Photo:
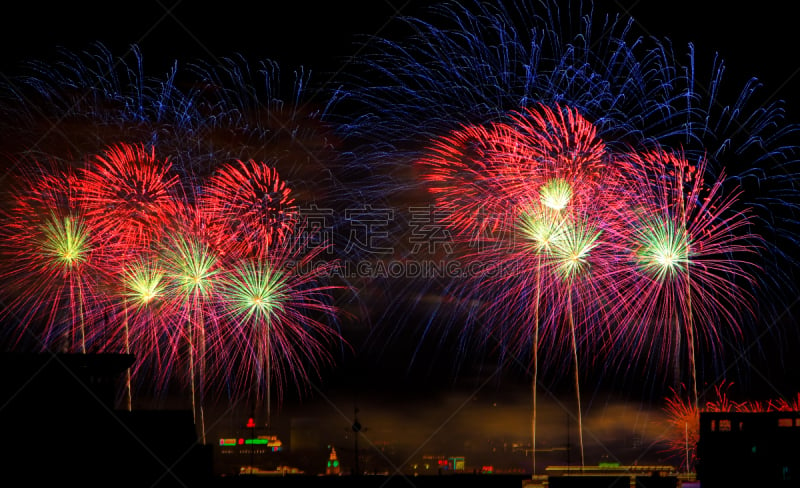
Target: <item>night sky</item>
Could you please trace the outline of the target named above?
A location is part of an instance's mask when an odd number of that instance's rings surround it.
[[[273,59],[287,72],[302,66],[312,70],[318,80],[335,77],[337,72],[348,69],[348,58],[358,53],[357,35],[390,36],[397,31],[394,14],[421,15],[425,2],[394,0],[327,2],[251,2],[228,0],[197,9],[198,2],[166,0],[162,2],[57,2],[44,6],[37,2],[20,2],[13,13],[1,15],[2,75],[14,73],[22,60],[51,58],[57,45],[78,51],[99,40],[116,53],[124,52],[131,43],[140,45],[147,71],[159,75],[175,60],[214,59],[238,53],[249,59]],[[349,448],[347,431],[355,405],[372,441],[394,440],[410,453],[452,449],[450,445],[463,446],[464,439],[524,441],[529,438],[530,379],[520,364],[498,371],[496,358],[482,356],[454,371],[450,349],[429,344],[410,364],[416,343],[401,340],[379,346],[363,327],[345,323],[354,352],[341,352],[338,368],[323,372],[301,395],[289,388],[283,406],[275,408],[275,428],[287,437],[292,418],[319,418],[330,443]],[[760,9],[736,7],[722,1],[602,2],[604,9],[633,15],[642,34],[671,38],[677,53],[684,53],[687,41],[696,44],[699,66],[706,68],[716,50],[727,63],[725,90],[739,88],[751,75],[761,79],[769,98],[786,100],[788,120],[800,121],[800,68],[796,54],[800,45],[789,3]],[[605,454],[623,452],[635,433],[647,442],[659,439],[659,405],[665,386],[631,373],[609,376],[590,370],[584,380],[584,409],[588,463],[595,463]],[[787,332],[776,339],[775,349],[752,359],[738,383],[746,386],[731,395],[792,396],[800,387],[795,371],[800,371],[797,355],[790,352],[799,344],[796,336]],[[564,442],[566,413],[573,403],[571,378],[558,381],[552,378],[541,393],[542,443],[556,446]],[[225,404],[210,408],[220,420],[211,428],[211,440],[241,426],[250,406],[238,404],[228,412]],[[664,459],[657,447],[642,458],[653,463]],[[748,365],[732,363],[732,370],[741,373]],[[181,406],[181,398],[171,401],[170,406]]]
[[[333,73],[345,67],[348,58],[357,52],[356,38],[367,35],[391,36],[398,24],[391,19],[400,15],[420,15],[431,2],[405,1],[351,1],[317,5],[313,2],[274,2],[268,7],[255,7],[247,2],[236,0],[198,10],[191,2],[142,2],[136,7],[90,2],[77,3],[49,2],[47,6],[18,1],[13,14],[4,15],[2,21],[3,69],[8,69],[24,58],[48,56],[56,45],[78,50],[96,41],[104,42],[117,53],[134,43],[140,45],[148,63],[152,63],[154,72],[175,60],[204,59],[241,53],[251,58],[272,58],[288,69],[303,65],[324,73]],[[677,52],[683,52],[687,42],[694,42],[699,53],[709,55],[717,50],[727,62],[731,85],[737,86],[747,77],[756,76],[763,80],[769,92],[793,105],[796,101],[797,67],[791,60],[798,41],[793,31],[793,20],[785,5],[771,4],[763,9],[751,5],[734,8],[722,1],[694,2],[682,0],[667,4],[626,0],[598,3],[597,10],[632,15],[644,35],[672,38]]]

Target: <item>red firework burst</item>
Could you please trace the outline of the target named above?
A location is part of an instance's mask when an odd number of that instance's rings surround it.
[[[146,149],[144,145],[119,143],[108,147],[105,152],[90,159],[86,167],[82,170],[78,181],[79,201],[91,226],[106,242],[105,246],[113,246],[115,254],[131,251],[147,245],[152,239],[158,239],[165,222],[173,216],[176,210],[176,191],[179,177],[170,173],[171,164],[167,161],[156,158],[154,149]]]
[[[530,201],[532,194],[549,185],[566,185],[571,192],[594,192],[608,172],[606,147],[597,136],[596,128],[575,110],[568,107],[542,105],[511,114],[508,122],[491,124],[487,126],[466,126],[433,142],[427,154],[415,164],[420,178],[434,197],[436,206],[446,217],[444,223],[462,240],[479,239],[488,232],[496,232],[503,220],[518,213],[520,205]],[[572,199],[573,195],[560,194],[562,198]],[[548,203],[566,205],[566,201]]]
[[[713,387],[713,394],[711,398],[698,406],[690,389],[682,387],[680,391],[670,388],[671,395],[666,400],[664,408],[666,428],[664,438],[667,446],[665,451],[674,459],[679,462],[679,467],[691,472],[696,462],[696,447],[699,440],[701,412],[751,412],[764,411],[761,404],[749,402],[734,402],[728,395],[728,391],[734,383],[723,381]]]
[[[239,243],[240,253],[246,255],[253,252],[260,254],[271,246],[280,242],[293,230],[298,220],[298,212],[289,188],[279,176],[277,170],[262,162],[247,160],[225,165],[210,177],[201,198],[201,205],[211,227],[224,235],[227,240]]]

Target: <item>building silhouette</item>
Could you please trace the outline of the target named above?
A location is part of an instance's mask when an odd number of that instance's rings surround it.
[[[133,364],[134,356],[113,354],[41,354],[5,353],[0,356],[0,428],[7,442],[2,458],[2,476],[20,486],[148,486],[152,487],[205,486],[211,481],[211,451],[199,444],[191,411],[119,411],[113,407],[126,369]]]
[[[779,487],[800,486],[800,412],[773,412],[752,413],[718,412],[701,412],[700,417],[700,432],[697,450],[697,477],[703,488],[728,488],[732,486],[760,486]]]

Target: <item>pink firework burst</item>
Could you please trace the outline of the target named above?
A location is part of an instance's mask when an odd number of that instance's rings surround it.
[[[265,401],[269,417],[271,389],[276,388],[280,400],[285,384],[306,385],[310,376],[319,374],[321,366],[331,364],[332,358],[327,347],[334,343],[344,344],[343,339],[335,326],[342,312],[335,306],[332,293],[342,287],[325,284],[336,263],[318,260],[324,248],[306,248],[304,243],[291,239],[286,239],[272,247],[269,256],[254,255],[226,263],[220,286],[220,327],[212,338],[215,369],[213,375],[217,384],[241,393],[252,392],[256,401]]]
[[[661,366],[673,365],[676,379],[681,378],[681,367],[688,365],[696,393],[696,361],[697,347],[715,354],[720,351],[723,338],[728,332],[739,338],[738,325],[744,314],[751,313],[751,298],[746,289],[755,282],[756,267],[746,258],[759,250],[760,237],[751,232],[748,211],[735,210],[738,194],[735,190],[725,194],[723,190],[724,173],[713,179],[707,171],[705,159],[693,165],[679,153],[657,150],[642,154],[625,155],[629,165],[638,168],[639,177],[630,181],[630,188],[639,202],[624,208],[620,219],[627,221],[625,261],[629,276],[624,279],[627,298],[621,301],[615,348],[625,356],[621,360],[631,365],[630,357]]]
[[[35,162],[15,185],[10,211],[5,215],[2,238],[4,293],[9,297],[2,316],[15,325],[13,343],[27,342],[29,347],[41,350],[48,349],[85,352],[92,346],[86,339],[92,335],[87,329],[93,326],[92,314],[99,309],[102,298],[97,292],[97,281],[106,271],[96,257],[99,243],[82,210],[77,205],[74,174]]]

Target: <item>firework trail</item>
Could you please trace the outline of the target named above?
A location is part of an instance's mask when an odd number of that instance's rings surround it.
[[[186,382],[190,389],[193,411],[197,420],[198,408],[202,408],[205,379],[205,359],[208,330],[216,326],[217,315],[215,311],[220,276],[223,272],[221,256],[225,251],[211,244],[198,229],[203,228],[201,213],[193,204],[188,203],[185,210],[187,214],[166,235],[163,243],[158,246],[159,260],[163,266],[169,287],[166,291],[176,333],[174,337],[186,345]]]
[[[255,334],[264,337],[247,343],[255,345],[257,358],[255,362],[255,378],[267,378],[265,387],[267,419],[268,427],[271,416],[271,375],[272,353],[270,347],[271,324],[276,309],[284,301],[282,281],[277,272],[264,265],[262,261],[269,262],[271,248],[284,240],[294,231],[298,218],[298,213],[290,190],[274,168],[252,159],[246,162],[241,161],[223,166],[208,180],[202,199],[203,210],[208,217],[209,226],[230,242],[236,242],[235,255],[249,257],[257,262],[232,263],[233,268],[227,295],[233,295],[232,306],[241,308],[232,315],[249,317],[255,314],[255,323],[250,325]],[[256,389],[253,402],[259,401],[261,385],[256,381],[251,383]],[[244,367],[248,372],[251,368],[248,362]],[[249,308],[245,303],[248,299],[251,303]]]
[[[132,410],[132,396],[135,385],[141,387],[150,386],[156,393],[168,390],[168,382],[179,358],[174,338],[174,327],[169,315],[171,311],[166,305],[167,282],[163,268],[152,252],[140,251],[137,256],[129,258],[128,262],[118,267],[111,277],[108,286],[110,298],[114,304],[108,321],[112,324],[112,336],[106,339],[110,347],[120,344],[116,349],[135,356],[137,360],[126,375],[126,400],[128,409]]]
[[[122,295],[122,314],[111,310],[110,315],[120,318],[124,333],[121,339],[123,343],[122,352],[131,353],[128,295],[132,294],[134,303],[145,307],[149,306],[148,291],[143,286],[158,286],[158,283],[143,284],[141,280],[154,280],[157,276],[153,270],[147,271],[139,257],[152,248],[152,243],[161,239],[165,222],[177,212],[176,190],[178,185],[178,176],[170,173],[170,162],[157,159],[153,148],[147,149],[142,145],[120,143],[108,147],[103,153],[90,158],[78,177],[77,203],[85,210],[87,220],[94,233],[102,239],[101,256],[106,268],[128,285]],[[126,370],[128,409],[131,410],[131,370]],[[134,269],[125,267],[132,262]]]

